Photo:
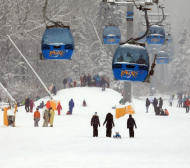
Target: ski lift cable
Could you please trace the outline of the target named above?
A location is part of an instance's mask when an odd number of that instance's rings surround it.
[[[147,35],[149,31],[149,26],[150,28],[149,24],[148,15],[147,11],[151,9],[150,8],[142,7],[141,4],[139,8],[138,6],[137,9],[142,10],[144,10],[145,14],[145,17],[147,29],[145,33],[143,33],[145,34],[139,37],[134,39],[135,38],[131,38],[125,42],[120,42],[120,45],[127,44],[125,43],[130,43],[130,41],[133,43],[138,44],[142,46],[145,46],[145,43],[141,43],[137,42],[138,40],[142,39],[147,36]]]
[[[162,9],[162,15],[163,17],[161,21],[157,22],[154,23],[149,26],[158,25],[160,23],[162,23],[165,19],[164,11],[163,8],[165,7],[160,6],[158,7]],[[158,14],[159,14],[159,13],[158,12]]]

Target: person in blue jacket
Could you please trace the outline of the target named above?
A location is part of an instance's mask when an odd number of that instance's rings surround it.
[[[96,80],[96,87],[100,87],[100,77],[98,73],[96,77],[95,76]]]
[[[73,99],[72,98],[69,102],[69,111],[71,115],[72,113],[72,112],[74,105]]]

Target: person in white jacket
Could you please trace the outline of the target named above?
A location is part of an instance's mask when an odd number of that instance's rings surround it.
[[[173,99],[171,97],[168,102],[169,102],[169,106],[172,106]]]

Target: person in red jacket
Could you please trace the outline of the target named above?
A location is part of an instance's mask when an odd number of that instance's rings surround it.
[[[57,107],[58,113],[59,116],[60,114],[60,110],[62,110],[62,107],[60,103],[59,103]]]
[[[40,116],[39,107],[37,107],[35,112],[34,113],[34,127],[38,127],[38,123],[40,120]]]
[[[73,85],[74,83],[74,87],[76,87],[76,83],[77,85],[76,80],[74,80]]]
[[[189,107],[190,103],[188,99],[188,97],[186,101],[185,100],[186,109],[186,113],[189,113]]]
[[[47,101],[46,106],[49,110],[51,107],[50,101]]]
[[[33,112],[33,108],[35,105],[33,101],[34,100],[30,100],[30,105],[29,103],[30,108],[30,112]]]

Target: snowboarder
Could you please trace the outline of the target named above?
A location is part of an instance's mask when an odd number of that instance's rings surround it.
[[[34,100],[30,100],[30,105],[29,103],[30,108],[30,112],[33,112],[33,108],[35,105],[33,101]]]
[[[48,123],[50,115],[49,110],[48,108],[45,108],[43,112],[43,118],[44,120],[43,127],[48,127]]]
[[[54,110],[51,108],[50,109],[50,127],[53,127],[54,116],[55,114]]]
[[[58,113],[59,116],[60,114],[60,110],[62,110],[62,107],[60,103],[59,103],[57,107]]]
[[[190,103],[188,97],[186,101],[185,100],[186,113],[189,113],[189,107]]]
[[[84,107],[87,106],[86,101],[84,99],[83,104]]]
[[[134,139],[134,132],[133,127],[135,126],[136,129],[137,127],[135,121],[132,117],[132,115],[130,114],[128,119],[127,122],[127,127],[129,130],[129,134],[130,138],[133,137]]]
[[[106,137],[111,137],[112,131],[112,127],[116,126],[115,125],[113,119],[113,115],[110,113],[109,112],[106,116],[105,120],[103,124],[103,127],[106,122],[106,129],[107,127],[106,133]]]
[[[99,115],[98,117],[97,112],[95,112],[95,113],[92,117],[91,122],[91,126],[93,126],[93,137],[98,137],[98,124],[100,128],[100,126]]]
[[[171,98],[173,97],[171,97],[168,102],[169,102],[169,106],[172,106],[173,99]]]
[[[163,105],[163,100],[160,96],[159,101],[159,106],[161,110]]]
[[[29,108],[30,100],[28,97],[26,97],[25,102],[25,108],[26,112],[29,112]]]
[[[150,103],[149,99],[147,97],[146,102],[146,106],[145,104],[146,108],[146,113],[148,113],[148,111]]]
[[[72,113],[72,112],[74,105],[73,99],[72,98],[69,102],[69,111],[71,115]]]
[[[40,120],[40,116],[39,107],[37,107],[35,112],[34,113],[34,127],[38,127],[38,123]]]

